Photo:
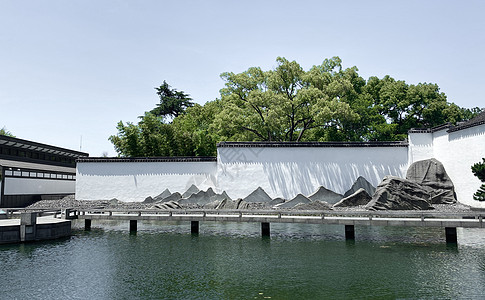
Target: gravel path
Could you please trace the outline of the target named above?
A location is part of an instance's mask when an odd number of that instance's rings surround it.
[[[42,209],[53,209],[76,208],[103,208],[110,209],[114,208],[127,209],[150,209],[154,205],[153,203],[133,202],[121,202],[117,200],[76,200],[73,195],[71,195],[59,200],[45,200],[39,201],[27,207],[29,208]],[[470,207],[467,206],[460,203],[454,204],[447,204],[433,205],[435,212],[466,212],[470,211]],[[366,210],[364,206],[356,206],[354,207],[345,207],[333,208],[334,211],[364,211]],[[259,203],[251,203],[250,209],[268,209],[268,208]],[[202,208],[196,204],[191,204],[189,205],[181,205],[185,208]]]

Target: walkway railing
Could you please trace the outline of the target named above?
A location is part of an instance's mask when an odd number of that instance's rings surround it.
[[[261,223],[263,235],[270,235],[269,223],[296,223],[319,224],[330,224],[345,225],[346,238],[354,239],[354,226],[396,226],[429,227],[445,227],[447,242],[456,242],[456,227],[477,228],[485,228],[484,216],[485,212],[448,212],[426,211],[360,211],[282,210],[237,210],[191,209],[156,210],[152,209],[81,209],[65,210],[63,216],[67,218],[73,218],[84,219],[86,229],[90,229],[92,220],[130,220],[130,231],[137,231],[137,220],[170,221],[191,221],[191,233],[199,233],[199,222],[256,222]]]

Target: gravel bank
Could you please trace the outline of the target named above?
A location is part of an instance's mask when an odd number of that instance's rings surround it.
[[[59,200],[45,200],[39,201],[27,207],[29,208],[42,209],[53,209],[76,208],[103,208],[110,209],[114,208],[127,209],[149,209],[154,205],[153,203],[131,202],[122,202],[115,200],[76,200],[73,195],[71,195]],[[460,203],[454,204],[447,204],[433,205],[435,212],[468,212],[472,210],[467,206]],[[366,210],[364,206],[356,206],[354,207],[343,207],[333,208],[334,211],[364,211]],[[269,208],[260,203],[250,203],[250,209],[269,209]],[[202,208],[196,204],[181,205],[186,209],[193,208]]]

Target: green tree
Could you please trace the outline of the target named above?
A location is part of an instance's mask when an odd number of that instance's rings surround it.
[[[174,134],[178,145],[179,155],[188,156],[216,156],[216,145],[219,140],[218,136],[214,134],[214,132],[211,127],[214,120],[214,116],[220,112],[222,109],[219,99],[214,101],[208,102],[203,106],[196,104],[192,107],[189,107],[184,114],[174,119],[173,124]]]
[[[484,183],[481,186],[474,195],[473,198],[478,201],[485,201],[485,158],[482,158],[482,162],[476,163],[471,167],[473,174],[480,179],[480,181]]]
[[[4,127],[2,128],[0,128],[0,135],[1,135],[12,137],[16,137],[13,134]]]
[[[173,135],[173,129],[170,124],[163,123],[162,117],[157,117],[152,114],[147,112],[136,125],[130,122],[125,125],[121,120],[117,126],[118,134],[109,137],[109,139],[113,144],[117,153],[122,156],[138,157],[167,156],[176,156]]]
[[[311,130],[339,125],[344,121],[355,120],[359,117],[341,97],[346,91],[345,82],[339,82],[333,78],[331,73],[336,68],[340,67],[338,57],[331,60],[325,60],[322,66],[317,67],[306,73],[297,62],[278,57],[275,70],[265,71],[255,67],[239,74],[231,73],[224,73],[220,76],[226,81],[226,87],[221,90],[222,111],[214,118],[215,128],[218,135],[225,140],[274,141],[300,141],[305,140]]]
[[[162,84],[157,88],[155,88],[160,101],[155,108],[150,111],[154,116],[168,117],[175,118],[184,113],[187,108],[194,105],[191,98],[186,94],[182,91],[177,91],[176,89],[172,89],[164,80]]]

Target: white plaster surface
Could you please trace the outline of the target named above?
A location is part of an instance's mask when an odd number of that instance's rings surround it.
[[[411,133],[408,135],[409,149],[409,162],[413,162],[433,158],[433,133]]]
[[[481,125],[453,132],[448,133],[444,131],[435,132],[433,136],[433,145],[435,158],[442,162],[447,172],[454,184],[458,201],[465,204],[477,207],[485,208],[485,203],[473,200],[473,195],[481,185],[480,180],[471,172],[471,166],[477,162],[481,162],[485,155],[485,125]]]
[[[225,190],[231,198],[243,198],[260,186],[272,197],[282,197],[286,199],[291,199],[300,193],[304,195],[310,195],[322,186],[342,194],[349,189],[358,177],[362,176],[375,186],[387,175],[404,176],[407,169],[408,161],[407,147],[219,147],[218,152],[217,179],[218,191]]]
[[[216,162],[95,162],[78,162],[76,173],[76,199],[81,200],[109,200],[115,198],[121,201],[131,201],[140,202],[145,200],[149,196],[154,197],[160,194],[167,188],[172,192],[178,192],[183,193],[194,183],[199,189],[206,190],[210,187],[215,188],[215,184]]]
[[[75,189],[76,182],[71,180],[40,179],[30,178],[11,178],[7,177],[5,180],[5,195],[23,195],[46,194],[72,194]]]

